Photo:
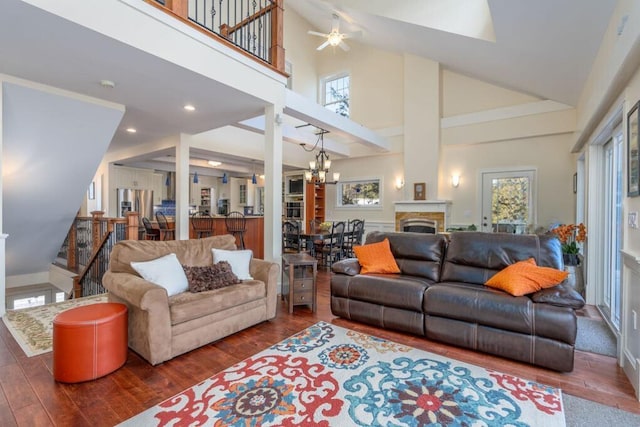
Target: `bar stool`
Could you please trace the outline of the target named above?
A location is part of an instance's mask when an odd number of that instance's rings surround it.
[[[156,219],[160,230],[161,240],[175,240],[175,230],[169,227],[169,225],[165,215],[161,212],[156,212]]]
[[[244,238],[244,234],[246,230],[246,219],[244,215],[240,212],[236,211],[232,211],[226,216],[225,221],[227,232],[235,236],[239,236],[239,249],[245,249]]]
[[[213,227],[214,225],[213,217],[207,214],[201,212],[197,212],[192,215],[191,220],[191,224],[193,228],[196,238],[208,237],[213,235],[214,233]]]

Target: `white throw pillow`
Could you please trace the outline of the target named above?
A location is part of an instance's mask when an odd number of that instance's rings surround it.
[[[212,252],[214,265],[215,264],[221,261],[227,261],[231,266],[232,272],[241,280],[251,280],[253,279],[249,272],[249,267],[252,256],[252,250],[225,250],[212,248]]]
[[[175,253],[172,253],[150,261],[142,262],[131,262],[131,267],[142,276],[146,280],[167,289],[168,297],[188,290],[188,283],[186,275]]]

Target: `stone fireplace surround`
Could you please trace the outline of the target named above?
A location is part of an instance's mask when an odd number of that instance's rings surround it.
[[[407,218],[424,218],[437,221],[438,228],[438,232],[444,232],[448,225],[451,208],[451,201],[445,200],[411,200],[409,201],[401,201],[395,202],[395,231],[401,231],[400,225],[400,221]]]

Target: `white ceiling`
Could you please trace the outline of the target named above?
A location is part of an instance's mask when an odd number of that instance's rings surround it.
[[[337,12],[341,18],[341,32],[362,31],[361,43],[392,51],[405,52],[439,61],[445,68],[510,89],[576,106],[588,74],[617,1],[613,0],[486,0],[490,12],[495,42],[445,31],[442,24],[437,30],[427,14],[423,25],[417,24],[407,11],[408,5],[416,8],[414,18],[426,13],[441,14],[443,22],[453,16],[466,20],[464,5],[478,5],[478,0],[403,0],[399,2],[384,0],[289,0],[285,4],[309,21],[317,31],[328,32],[331,28],[332,14]],[[385,7],[403,9],[382,15]],[[459,27],[450,31],[460,31]],[[482,13],[474,10],[478,16]],[[352,48],[354,43],[348,40]]]
[[[146,143],[181,133],[194,134],[259,115],[265,106],[260,100],[83,27],[50,14],[19,0],[3,0],[0,16],[0,72],[125,105],[126,113],[109,149],[111,151]],[[332,13],[337,11],[342,18],[341,31],[364,31],[359,42],[385,49],[426,56],[440,62],[448,69],[512,89],[575,106],[616,1],[609,0],[488,0],[496,42],[459,35],[409,22],[401,16],[385,17],[380,14],[380,0],[287,0],[284,6],[295,10],[309,21],[314,29],[323,32],[330,30]],[[408,6],[422,2],[431,6],[435,14],[446,4],[461,7],[459,2],[481,0],[404,0],[392,6]],[[185,113],[181,108],[187,101],[199,105],[196,114]],[[103,88],[99,83],[103,78],[117,82],[114,89]],[[123,130],[134,125],[139,131],[132,136]],[[367,1],[376,6],[374,14],[366,9]],[[160,154],[152,153],[149,159]],[[357,43],[349,43],[357,49]]]

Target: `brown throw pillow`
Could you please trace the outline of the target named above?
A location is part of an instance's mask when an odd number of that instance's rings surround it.
[[[229,263],[225,261],[221,261],[216,264],[209,266],[198,267],[190,266],[183,266],[189,285],[189,291],[194,293],[211,290],[218,289],[235,284],[242,283],[233,272]]]

